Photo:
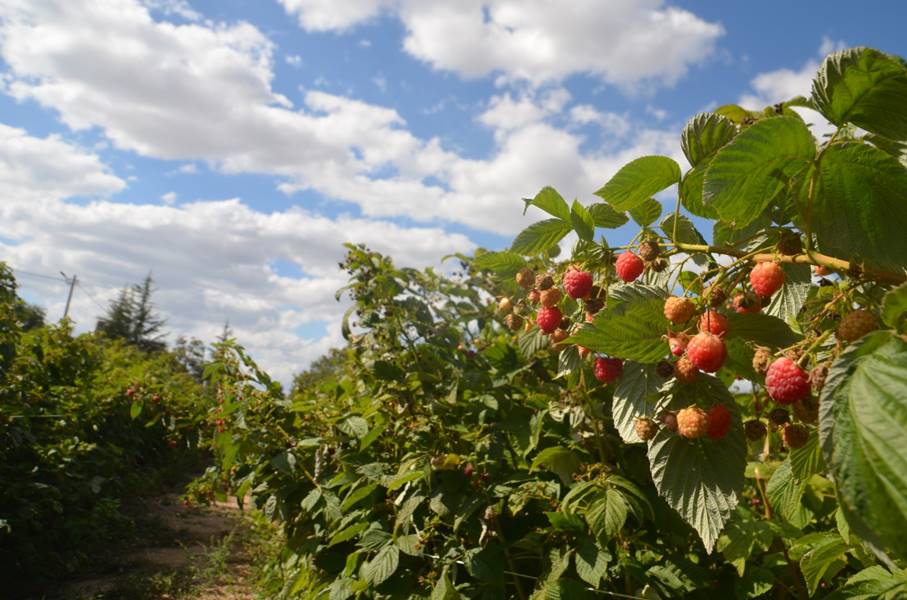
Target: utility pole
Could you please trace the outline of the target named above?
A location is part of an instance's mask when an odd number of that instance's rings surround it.
[[[61,271],[61,274],[70,286],[66,303],[64,311],[63,319],[67,319],[73,294],[75,286],[77,283],[77,275],[74,275],[71,279],[67,277],[67,275]]]

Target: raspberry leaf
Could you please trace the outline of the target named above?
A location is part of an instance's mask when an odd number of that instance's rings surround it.
[[[645,365],[629,361],[624,364],[624,369],[614,391],[612,403],[612,418],[614,425],[624,442],[631,443],[637,443],[642,441],[637,434],[635,428],[636,419],[640,417],[655,417],[658,398],[658,389],[665,380],[657,375],[654,365]]]
[[[653,198],[649,198],[630,210],[630,215],[636,223],[642,227],[646,227],[656,221],[662,213],[662,204]]]
[[[674,184],[679,183],[681,176],[680,167],[673,159],[662,156],[645,156],[632,161],[623,167],[599,190],[594,193],[605,200],[614,208],[619,211],[631,210],[643,203],[659,192]]]
[[[760,313],[730,313],[728,317],[728,337],[738,338],[767,346],[781,348],[791,345],[803,338],[791,330],[790,326],[780,319],[776,317]]]
[[[594,235],[595,225],[592,216],[585,207],[576,200],[574,200],[570,212],[569,217],[573,227],[580,239],[592,242]]]
[[[571,225],[566,221],[559,219],[549,219],[535,222],[518,234],[511,247],[511,251],[523,255],[535,255],[545,251],[554,246],[571,231]]]
[[[799,328],[797,317],[808,296],[811,285],[811,271],[809,265],[801,264],[785,264],[781,265],[785,273],[785,282],[781,289],[772,296],[770,304],[763,310],[764,314],[777,317],[792,327]]]
[[[700,113],[692,118],[686,125],[681,134],[681,148],[693,168],[713,156],[719,149],[730,141],[736,133],[736,128],[731,120],[721,115],[714,113]]]
[[[906,283],[888,292],[883,299],[881,313],[883,321],[888,325],[900,331],[907,314],[907,283]]]
[[[778,514],[792,525],[798,528],[803,528],[808,524],[814,514],[803,504],[802,499],[808,484],[806,479],[798,479],[794,475],[789,458],[783,462],[773,473],[766,487],[766,495],[771,505]]]
[[[532,199],[523,198],[525,203],[524,210],[524,215],[529,206],[534,206],[546,212],[552,216],[562,220],[566,222],[570,222],[570,210],[566,202],[560,194],[552,187],[546,186]]]
[[[629,219],[624,213],[616,211],[607,203],[600,202],[591,205],[587,208],[593,220],[595,227],[604,228],[617,228],[627,223]]]
[[[473,266],[480,270],[489,270],[500,276],[505,277],[514,275],[526,266],[526,262],[519,254],[508,251],[501,252],[486,252],[475,257],[472,261]]]

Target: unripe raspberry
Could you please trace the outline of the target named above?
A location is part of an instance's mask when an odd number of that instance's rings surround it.
[[[702,295],[705,299],[708,305],[712,307],[717,307],[722,305],[727,298],[726,293],[722,288],[711,286],[705,290]]]
[[[810,387],[808,375],[797,363],[786,357],[782,357],[773,362],[767,371],[765,381],[767,390],[772,399],[782,404],[790,404],[807,396],[810,392]]]
[[[515,278],[517,283],[522,287],[526,289],[530,288],[534,285],[535,279],[535,275],[533,271],[529,267],[525,267],[517,273]]]
[[[728,432],[732,423],[732,416],[729,410],[723,404],[715,404],[708,412],[708,436],[713,439],[722,439]]]
[[[507,296],[500,299],[498,305],[498,309],[500,313],[506,314],[511,312],[513,307],[511,300]]]
[[[790,231],[783,231],[778,242],[777,247],[780,254],[790,256],[800,254],[802,251],[802,242],[799,235]]]
[[[674,366],[674,371],[676,379],[681,383],[685,384],[693,382],[697,378],[699,371],[697,368],[688,357],[684,356],[677,361]]]
[[[733,306],[736,313],[759,313],[762,309],[762,302],[760,298],[751,294],[741,294],[736,294],[733,300]]]
[[[719,370],[723,364],[726,358],[726,348],[724,342],[717,336],[706,332],[702,332],[694,336],[690,341],[685,352],[687,356],[697,368],[703,371],[713,373]]]
[[[770,297],[783,286],[785,279],[785,274],[781,266],[774,262],[760,262],[750,272],[749,276],[751,285],[753,289],[759,296]]]
[[[559,327],[562,319],[562,312],[556,307],[541,307],[537,313],[536,322],[540,329],[545,333],[549,334]]]
[[[661,416],[660,420],[663,426],[668,430],[676,432],[678,428],[677,417],[676,413],[672,412],[666,412]]]
[[[556,345],[562,342],[569,337],[569,333],[561,328],[559,328],[550,334],[551,342]]]
[[[583,301],[586,312],[593,315],[598,313],[604,306],[604,300],[597,298],[590,298]]]
[[[780,426],[790,422],[790,416],[788,410],[779,407],[771,410],[769,413],[768,417],[771,423],[777,426]]]
[[[793,412],[797,419],[804,423],[808,423],[812,424],[818,421],[819,404],[817,399],[813,395],[808,395],[803,398],[792,405]]]
[[[760,375],[765,375],[772,361],[772,353],[770,349],[765,347],[758,347],[756,350],[752,361],[752,365],[755,372]]]
[[[798,449],[805,445],[809,438],[810,433],[808,428],[806,426],[799,424],[786,424],[782,431],[782,438],[786,446],[791,449]]]
[[[556,288],[550,288],[540,292],[540,302],[543,307],[552,307],[559,303],[562,298],[562,293]]]
[[[536,276],[535,281],[535,287],[541,291],[551,288],[554,284],[553,278],[549,274],[541,273]]]
[[[528,300],[530,304],[536,304],[540,302],[540,291],[537,289],[532,289],[528,295]]]
[[[648,441],[655,437],[658,432],[658,426],[656,422],[649,418],[638,418],[635,423],[634,427],[637,434],[641,440]]]
[[[846,342],[852,342],[877,329],[878,325],[876,317],[871,313],[862,309],[857,309],[845,316],[840,322],[837,328],[836,333],[837,338]]]
[[[572,269],[566,272],[563,279],[563,285],[564,289],[571,298],[578,299],[585,298],[590,295],[593,285],[593,279],[590,272]]]
[[[663,272],[667,268],[669,264],[667,260],[663,258],[659,258],[651,263],[651,267],[654,272],[659,273]]]
[[[663,311],[666,318],[673,323],[678,324],[682,324],[689,320],[693,315],[696,309],[694,303],[687,298],[673,296],[668,298],[665,302]]]
[[[763,439],[767,433],[767,427],[762,421],[755,419],[744,422],[744,431],[747,438],[751,441],[757,441]]]
[[[639,247],[639,256],[645,261],[654,261],[660,254],[660,247],[656,240],[644,240]]]
[[[656,367],[656,371],[659,376],[663,378],[668,378],[674,375],[674,366],[670,362],[662,360],[658,363]]]
[[[728,321],[726,317],[714,310],[710,309],[701,315],[698,322],[698,328],[700,332],[707,332],[719,336],[723,335],[727,332],[728,326]]]
[[[809,374],[809,379],[814,391],[819,392],[823,389],[828,373],[828,367],[825,363],[821,365],[818,365],[811,370]]]
[[[702,437],[708,433],[709,427],[709,421],[707,413],[697,406],[692,406],[680,410],[677,414],[677,430],[680,435],[689,439],[696,439]]]
[[[683,333],[678,334],[668,333],[668,340],[670,352],[675,356],[681,356],[685,350],[690,337]]]
[[[505,322],[506,326],[512,331],[516,331],[520,329],[523,325],[523,319],[518,315],[514,313],[506,315]]]
[[[621,375],[623,368],[623,361],[616,358],[606,358],[600,357],[595,360],[594,369],[593,369],[595,377],[600,381],[607,384],[613,382]]]
[[[637,256],[633,253],[628,251],[619,255],[616,260],[615,265],[617,275],[625,282],[631,282],[638,278],[644,269],[644,262]]]

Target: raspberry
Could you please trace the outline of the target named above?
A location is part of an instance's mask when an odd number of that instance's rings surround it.
[[[578,353],[580,357],[580,358],[584,358],[590,354],[591,352],[592,351],[588,348],[578,345],[577,346]]]
[[[590,298],[585,300],[584,301],[584,306],[587,313],[594,314],[598,313],[604,306],[604,300],[597,298]]]
[[[565,274],[563,280],[563,286],[568,295],[572,298],[577,299],[585,298],[590,295],[593,285],[593,279],[591,273],[586,271],[574,270],[568,270]]]
[[[663,311],[666,318],[673,323],[678,324],[684,323],[690,319],[695,312],[695,306],[688,298],[671,296],[665,302]]]
[[[821,391],[824,386],[828,371],[828,366],[824,364],[814,367],[809,374],[809,379],[813,389],[817,392]]]
[[[678,426],[677,417],[676,413],[672,412],[666,412],[661,416],[660,421],[664,427],[671,431],[677,431]]]
[[[729,410],[723,404],[715,404],[708,412],[708,436],[713,439],[722,439],[728,432],[732,423],[732,416]]]
[[[660,361],[656,367],[656,371],[659,376],[663,378],[668,378],[674,375],[674,366],[670,362],[666,361]]]
[[[656,240],[646,240],[641,243],[639,247],[639,256],[646,261],[654,261],[660,254],[661,249]]]
[[[783,270],[777,263],[771,262],[763,262],[757,264],[750,272],[749,276],[751,285],[753,289],[759,296],[770,297],[781,288],[785,280],[785,274]]]
[[[615,265],[616,271],[619,277],[625,282],[631,282],[638,278],[644,269],[644,264],[642,260],[633,253],[628,251],[619,255],[616,260]]]
[[[687,347],[686,352],[687,356],[696,367],[703,371],[713,373],[719,370],[723,364],[726,358],[726,348],[724,342],[717,336],[707,332],[703,332],[694,336],[690,341]]]
[[[736,313],[759,313],[762,309],[762,303],[760,298],[751,294],[741,294],[736,294],[733,300],[733,305]]]
[[[747,438],[751,441],[757,441],[763,439],[767,433],[767,427],[761,420],[753,419],[744,423],[744,431]]]
[[[528,299],[531,304],[539,303],[540,299],[540,291],[537,289],[532,289],[528,295]]]
[[[623,361],[616,358],[606,358],[600,357],[595,360],[594,369],[594,376],[600,381],[607,384],[613,382],[621,375],[623,368]]]
[[[506,314],[511,312],[513,307],[510,298],[504,297],[499,300],[498,307],[499,312]]]
[[[682,333],[678,334],[669,333],[668,338],[669,348],[671,353],[676,356],[682,355],[685,350],[688,343],[688,336]]]
[[[820,277],[827,276],[831,274],[830,269],[824,266],[820,265],[813,266],[813,274]]]
[[[669,264],[667,260],[663,258],[660,258],[652,262],[652,270],[657,273],[663,272],[667,268]]]
[[[638,418],[635,423],[634,427],[637,434],[642,441],[647,441],[653,439],[658,432],[658,426],[656,422],[649,418]]]
[[[770,349],[765,347],[758,347],[756,350],[752,361],[752,365],[755,372],[760,375],[765,375],[772,361],[772,353]]]
[[[785,408],[778,408],[772,409],[769,413],[768,417],[771,423],[777,426],[780,426],[790,422],[790,417],[789,413]]]
[[[699,371],[689,358],[685,357],[681,357],[674,366],[675,376],[680,383],[690,383],[697,378]]]
[[[552,333],[550,335],[551,342],[556,345],[562,342],[569,337],[569,333],[562,329],[558,328]]]
[[[543,307],[551,307],[556,305],[562,298],[561,292],[556,288],[550,288],[540,292],[540,301]]]
[[[791,449],[797,449],[805,445],[810,435],[809,429],[805,426],[800,424],[786,424],[782,431],[782,438],[786,446]]]
[[[717,307],[724,303],[726,299],[726,292],[721,288],[709,287],[704,291],[702,295],[710,306]]]
[[[552,333],[560,325],[562,318],[562,312],[556,307],[541,307],[537,313],[536,322],[540,329],[545,333]]]
[[[523,288],[528,289],[532,287],[535,281],[535,274],[529,267],[525,267],[517,273],[515,278],[517,283]]]
[[[505,321],[506,326],[512,331],[516,331],[520,329],[523,325],[523,318],[516,314],[512,313],[506,316]]]
[[[535,281],[535,286],[540,290],[546,290],[552,287],[554,284],[553,278],[549,275],[543,273],[536,276]]]
[[[765,383],[770,396],[776,401],[782,404],[791,404],[807,396],[810,392],[810,385],[807,373],[793,361],[785,356],[773,362],[766,373]]]
[[[783,231],[777,244],[777,249],[781,254],[790,256],[800,254],[802,251],[802,242],[799,235],[790,231]]]
[[[801,422],[808,423],[816,423],[818,420],[819,404],[815,397],[808,395],[807,396],[796,402],[792,405],[793,413]]]
[[[700,332],[707,332],[716,335],[722,335],[726,333],[728,328],[728,321],[726,317],[714,310],[710,309],[701,315],[698,324],[698,328]]]
[[[862,309],[857,309],[845,316],[838,325],[836,332],[836,336],[841,340],[847,342],[852,342],[877,329],[878,323],[875,316],[871,313]]]
[[[698,407],[694,406],[680,410],[677,414],[678,433],[682,436],[691,439],[699,438],[707,434],[709,429],[709,419],[707,413]]]

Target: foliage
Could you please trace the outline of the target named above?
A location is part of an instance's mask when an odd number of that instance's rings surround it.
[[[118,297],[111,302],[106,315],[98,319],[96,331],[112,339],[121,339],[146,351],[159,351],[165,348],[162,329],[165,323],[156,313],[151,298],[154,291],[152,277],[150,273],[141,283],[123,289]]]

